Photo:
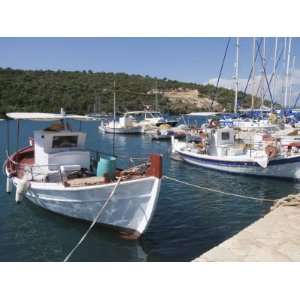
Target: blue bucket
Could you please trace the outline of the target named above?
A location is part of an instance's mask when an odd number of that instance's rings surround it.
[[[106,176],[112,179],[114,178],[116,166],[116,157],[112,156],[108,156],[106,157],[100,157],[100,159],[97,166],[97,176]]]

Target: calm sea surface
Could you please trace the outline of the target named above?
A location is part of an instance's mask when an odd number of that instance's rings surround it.
[[[238,232],[245,227],[262,216],[268,211],[270,204],[252,200],[240,199],[199,190],[169,181],[164,180],[162,186],[156,211],[148,230],[140,241],[128,241],[120,239],[117,233],[99,226],[94,227],[84,242],[72,257],[72,261],[189,261]],[[0,179],[0,261],[62,261],[90,225],[84,222],[57,215],[35,206],[25,199],[21,204],[17,205],[14,199],[14,192],[10,195],[5,193],[5,178],[1,172]],[[166,142],[152,142],[149,136],[116,136],[116,153],[120,155],[128,155],[140,157],[152,152],[164,153],[164,174],[193,183],[240,194],[263,198],[276,198],[300,191],[300,183],[268,179],[225,174],[192,166],[185,163],[171,160],[168,156],[170,144]],[[95,122],[87,122],[82,124],[82,130],[88,133],[88,147],[110,153],[112,149],[112,135],[104,135],[98,132],[97,128],[99,124]],[[34,129],[44,128],[48,123],[21,121],[20,146],[25,146]],[[7,122],[3,121],[0,124],[0,161],[2,165],[6,156],[7,143]],[[9,146],[10,152],[15,151],[16,147],[16,122],[10,121],[10,141]],[[80,128],[78,123],[72,122],[73,129]]]

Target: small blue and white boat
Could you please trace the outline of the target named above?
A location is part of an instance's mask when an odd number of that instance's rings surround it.
[[[250,144],[240,141],[235,141],[235,132],[233,128],[225,127],[226,128],[208,129],[206,132],[206,137],[202,139],[200,143],[194,143],[182,142],[175,139],[172,140],[172,151],[184,161],[191,164],[202,167],[231,173],[272,177],[294,179],[300,179],[300,152],[299,150],[300,144],[293,144],[289,147],[283,147],[275,138],[273,142],[263,140]]]

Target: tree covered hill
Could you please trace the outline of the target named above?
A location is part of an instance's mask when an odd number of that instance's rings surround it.
[[[144,108],[144,105],[150,105],[154,106],[155,100],[155,93],[157,92],[159,107],[161,111],[178,114],[194,111],[209,110],[206,108],[201,108],[201,105],[196,106],[195,101],[188,103],[179,99],[177,103],[170,101],[166,95],[168,91],[187,90],[198,90],[198,99],[205,98],[212,99],[216,93],[215,99],[220,106],[231,112],[233,107],[234,91],[223,88],[218,88],[217,94],[215,86],[181,82],[165,78],[160,79],[147,76],[135,75],[129,75],[125,73],[112,73],[85,71],[49,71],[51,70],[40,71],[16,70],[8,68],[4,69],[0,67],[0,115],[10,111],[26,111],[59,112],[62,106],[68,113],[75,113],[84,114],[93,111],[111,113],[113,109],[113,98],[114,80],[116,84],[116,89],[117,108],[118,112],[123,112],[127,110],[139,110]],[[249,107],[251,102],[251,96],[240,92],[239,99],[241,106],[245,108]],[[257,105],[260,99],[256,99]]]

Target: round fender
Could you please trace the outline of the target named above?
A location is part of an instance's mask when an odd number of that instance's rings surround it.
[[[267,147],[266,145],[265,152],[269,158],[273,158],[277,156],[278,152],[277,148],[276,147],[272,145],[268,145]]]

